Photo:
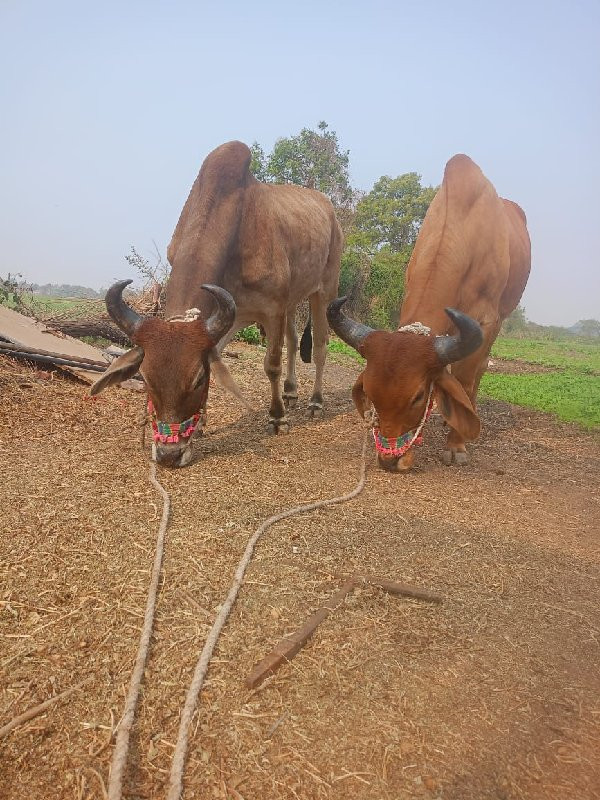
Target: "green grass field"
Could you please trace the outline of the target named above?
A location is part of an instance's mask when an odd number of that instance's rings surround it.
[[[556,340],[539,340],[498,338],[492,349],[492,357],[517,361],[552,368],[557,371],[524,374],[486,373],[481,381],[480,395],[493,398],[555,414],[560,420],[575,422],[587,428],[594,429],[600,428],[600,342],[580,339]]]
[[[486,373],[481,380],[479,396],[493,398],[554,414],[560,419],[569,422],[575,422],[587,428],[594,429],[600,428],[600,377],[565,370],[560,372],[529,373],[516,375],[510,374]]]
[[[74,319],[80,317],[90,316],[90,314],[103,312],[105,309],[104,302],[100,301],[84,299],[74,299],[51,297],[37,294],[30,298],[25,298],[25,302],[31,309],[35,315],[41,318],[48,318],[54,316],[69,316]]]
[[[500,338],[494,344],[492,351],[492,358],[497,358],[522,361],[528,363],[563,369],[574,370],[581,374],[600,375],[600,342],[589,339],[547,340]]]

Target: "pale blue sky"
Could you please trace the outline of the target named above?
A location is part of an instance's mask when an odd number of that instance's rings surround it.
[[[439,184],[446,160],[461,151],[475,159],[502,195],[517,201],[526,210],[533,247],[533,270],[524,300],[528,316],[541,323],[571,324],[580,318],[600,317],[600,4],[598,0],[477,2],[351,2],[184,2],[0,0],[0,108],[0,274],[19,271],[30,281],[76,283],[97,287],[134,274],[124,259],[131,245],[150,256],[153,238],[164,253],[190,187],[207,152],[228,139],[257,140],[268,150],[277,138],[326,120],[349,152],[354,186],[367,191],[378,177],[416,170],[427,184]]]

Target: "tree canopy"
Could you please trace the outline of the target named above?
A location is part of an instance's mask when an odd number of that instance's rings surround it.
[[[304,127],[298,135],[277,139],[271,153],[267,154],[258,142],[253,142],[251,170],[258,179],[268,183],[292,183],[319,190],[331,199],[346,238],[346,244],[342,259],[340,294],[349,294],[352,313],[370,324],[385,327],[395,323],[403,294],[405,270],[420,227],[436,189],[422,186],[420,176],[413,171],[396,177],[382,176],[368,193],[360,193],[351,186],[349,174],[349,151],[342,148],[336,132],[331,130],[326,122],[321,121],[315,131]]]
[[[321,121],[316,131],[304,127],[297,136],[279,138],[268,156],[256,141],[251,147],[253,155],[251,169],[257,178],[266,182],[279,183],[291,183],[319,190],[329,197],[336,209],[346,209],[352,204],[353,192],[348,174],[349,152],[341,149],[336,132],[330,130],[327,122]]]

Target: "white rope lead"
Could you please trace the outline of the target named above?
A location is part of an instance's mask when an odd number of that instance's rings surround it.
[[[153,626],[157,594],[163,557],[165,533],[167,528],[170,510],[170,498],[166,491],[156,479],[156,466],[154,461],[151,461],[149,476],[151,482],[163,496],[163,511],[158,533],[154,560],[143,625],[134,668],[131,678],[122,718],[119,722],[115,748],[112,757],[108,789],[108,800],[120,800],[122,791],[122,780],[128,753],[130,733],[133,722],[149,648]]]
[[[182,713],[176,746],[172,762],[167,800],[179,800],[183,786],[183,776],[188,743],[190,725],[209,664],[220,633],[236,600],[246,569],[252,557],[255,546],[264,532],[275,523],[288,517],[351,500],[363,490],[365,484],[367,431],[364,431],[360,477],[357,486],[350,492],[342,496],[301,505],[274,515],[263,522],[250,538],[235,573],[233,582],[227,597],[220,610],[210,631],[196,666],[193,678],[187,693],[185,704]]]
[[[190,725],[213,651],[238,594],[246,569],[251,560],[256,543],[267,529],[280,520],[299,514],[351,500],[363,490],[365,482],[367,430],[363,439],[360,476],[357,486],[350,492],[342,496],[300,505],[274,515],[263,522],[250,538],[235,573],[232,586],[214,622],[197,663],[193,678],[187,693],[171,768],[168,796],[168,800],[179,800],[183,784],[183,776],[189,736]],[[155,555],[142,630],[134,667],[125,703],[123,715],[117,727],[117,737],[111,763],[107,800],[121,800],[123,775],[127,761],[131,728],[133,724],[152,633],[158,588],[163,558],[165,535],[170,515],[170,497],[156,478],[156,465],[152,460],[149,473],[150,481],[163,497],[163,510],[157,538]]]

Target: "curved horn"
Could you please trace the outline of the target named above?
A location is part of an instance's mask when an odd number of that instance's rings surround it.
[[[145,317],[138,314],[126,304],[122,297],[122,293],[125,287],[134,282],[130,279],[116,282],[108,290],[105,297],[105,301],[108,314],[121,330],[131,338]]]
[[[479,323],[467,315],[453,308],[445,308],[445,312],[459,330],[459,336],[435,336],[434,348],[441,363],[445,365],[461,360],[476,351],[482,345],[483,335]]]
[[[353,320],[342,313],[341,308],[348,298],[346,295],[331,302],[327,309],[327,318],[331,327],[342,340],[358,351],[363,341],[369,334],[374,332],[374,329]]]
[[[227,291],[219,286],[208,284],[203,284],[201,288],[212,294],[217,302],[217,310],[206,320],[206,329],[208,334],[216,345],[224,335],[232,327],[236,314],[236,304],[231,294]]]

